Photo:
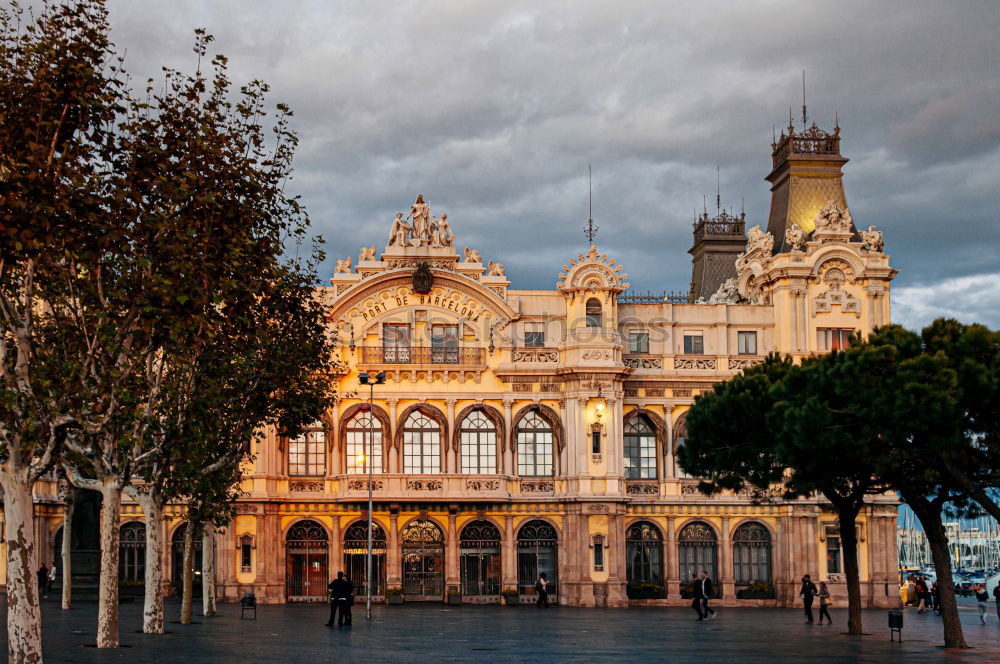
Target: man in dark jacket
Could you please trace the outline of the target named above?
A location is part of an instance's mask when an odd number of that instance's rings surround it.
[[[815,584],[811,580],[810,575],[806,574],[803,578],[801,588],[799,593],[803,600],[804,611],[807,618],[807,624],[814,624],[814,618],[812,610],[813,598],[817,591]]]
[[[697,574],[692,574],[692,607],[698,615],[697,621],[703,621],[705,618],[702,607],[703,591],[703,586],[698,578]]]
[[[337,578],[329,583],[331,611],[329,620],[326,626],[332,626],[339,610],[339,615],[338,626],[347,625],[351,624],[351,604],[353,592],[353,585],[351,581],[345,577],[344,571],[338,572]]]
[[[713,597],[714,589],[712,581],[709,577],[707,571],[703,569],[701,577],[697,582],[701,587],[700,596],[701,594],[701,612],[704,617],[714,619],[716,616],[716,611],[709,607],[710,598]]]

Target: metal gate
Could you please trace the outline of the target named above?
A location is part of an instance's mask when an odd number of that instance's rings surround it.
[[[403,592],[408,600],[441,600],[443,596],[444,542],[443,533],[437,525],[429,521],[418,520],[411,523],[402,533],[402,552],[404,577]]]
[[[286,597],[288,601],[325,601],[327,592],[328,576],[328,545],[326,532],[321,525],[313,521],[303,521],[293,525],[286,538]]]

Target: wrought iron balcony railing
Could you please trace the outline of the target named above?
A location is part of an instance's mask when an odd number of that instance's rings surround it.
[[[417,346],[361,346],[361,363],[368,364],[433,364],[478,365],[483,364],[484,358],[484,349],[471,347],[439,347]]]

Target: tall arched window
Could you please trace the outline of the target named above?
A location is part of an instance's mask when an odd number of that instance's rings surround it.
[[[592,298],[586,301],[586,319],[587,327],[602,327],[602,306],[599,300],[595,298]]]
[[[413,411],[404,424],[403,435],[404,473],[419,473],[423,474],[440,472],[440,455],[441,451],[440,436],[440,427],[436,422],[420,411]]]
[[[674,427],[673,434],[673,455],[675,471],[675,477],[680,478],[691,478],[692,476],[685,472],[677,461],[679,450],[684,444],[687,435],[686,418],[683,414],[678,420]]]
[[[518,474],[522,476],[552,476],[554,467],[553,462],[553,431],[550,425],[536,412],[531,412],[520,420],[517,429]]]
[[[128,584],[144,583],[146,540],[146,528],[144,523],[132,521],[122,525],[120,535],[120,555],[119,564],[120,570],[119,581]]]
[[[483,520],[477,520],[468,523],[462,530],[460,538],[460,562],[462,594],[466,596],[490,596],[499,597],[501,581],[500,532],[493,523]]]
[[[462,422],[460,426],[461,473],[488,474],[496,473],[497,445],[497,433],[494,424],[479,409],[470,413]]]
[[[717,596],[721,587],[717,572],[717,539],[714,531],[708,524],[698,521],[687,524],[681,531],[678,539],[679,553],[679,568],[682,584],[691,583],[695,576],[700,577],[702,571],[706,571],[713,582]]]
[[[664,597],[663,562],[663,546],[660,531],[652,523],[641,521],[630,526],[626,533],[627,581],[627,594],[630,599],[655,599]]]
[[[370,463],[372,472],[379,473],[383,472],[383,430],[381,421],[367,412],[358,412],[348,421],[346,429],[346,450],[347,470],[348,474],[366,474],[369,470],[368,464]]]
[[[524,524],[518,531],[518,560],[518,585],[520,594],[533,594],[536,582],[540,573],[545,572],[550,583],[548,591],[551,599],[557,597],[557,535],[553,525],[541,520],[532,520]]]
[[[326,467],[325,459],[326,455],[326,439],[325,428],[321,422],[317,422],[305,429],[300,436],[288,440],[288,472],[290,476],[309,476],[316,477],[321,476],[325,473]]]
[[[624,438],[625,479],[657,479],[657,462],[655,429],[645,415],[639,414],[630,418],[625,426]]]
[[[747,522],[740,525],[733,534],[733,559],[735,583],[739,585],[766,584],[766,589],[761,586],[758,590],[766,592],[771,590],[772,585],[771,548],[771,539],[770,532],[763,524],[756,522]]]
[[[328,560],[328,543],[326,531],[318,522],[310,520],[296,522],[289,530],[286,537],[286,595],[289,600],[311,599],[325,596],[328,580],[327,570]]]

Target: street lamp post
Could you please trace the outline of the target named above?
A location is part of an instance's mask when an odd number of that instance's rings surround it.
[[[373,501],[373,466],[372,462],[374,429],[373,396],[374,386],[384,384],[386,377],[385,372],[379,372],[374,376],[364,373],[359,374],[359,383],[370,387],[368,404],[369,430],[368,444],[365,456],[365,463],[368,469],[368,499],[367,532],[366,579],[366,616],[370,621],[372,614],[372,571],[373,527],[372,523]]]

